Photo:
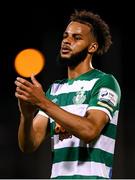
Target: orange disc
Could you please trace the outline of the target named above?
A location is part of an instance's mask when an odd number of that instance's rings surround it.
[[[24,77],[29,77],[33,74],[36,75],[41,72],[44,66],[45,62],[45,60],[43,54],[39,51],[35,49],[26,49],[24,50],[19,53],[18,54],[15,59],[15,64],[14,62],[15,69],[19,75],[20,75]]]

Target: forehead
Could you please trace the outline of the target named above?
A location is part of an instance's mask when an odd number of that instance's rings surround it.
[[[90,27],[88,25],[77,22],[71,21],[73,22],[70,22],[65,31],[65,32],[73,34],[84,34],[85,35],[86,33],[86,36],[89,32],[90,34]]]

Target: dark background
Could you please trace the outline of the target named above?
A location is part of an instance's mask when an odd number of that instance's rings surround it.
[[[51,163],[50,144],[50,139],[48,138],[40,147],[36,152],[28,155],[22,153],[18,147],[17,134],[19,122],[19,113],[17,104],[17,100],[14,95],[15,91],[15,87],[14,83],[15,79],[18,75],[14,69],[14,60],[16,55],[22,50],[28,48],[35,48],[41,51],[44,55],[46,59],[46,63],[42,72],[36,76],[37,78],[46,90],[53,81],[66,75],[65,70],[58,68],[55,60],[58,53],[63,32],[70,14],[75,9],[87,9],[99,14],[109,25],[113,38],[113,44],[108,53],[99,58],[95,59],[94,66],[106,72],[112,73],[116,77],[120,84],[122,92],[121,106],[119,118],[117,137],[113,170],[113,178],[135,178],[135,147],[134,134],[135,130],[134,109],[134,78],[133,71],[134,69],[132,57],[133,51],[132,45],[133,37],[133,27],[134,21],[132,8],[133,6],[130,1],[126,2],[121,2],[110,0],[106,1],[86,0],[81,1],[77,0],[73,0],[71,1],[56,2],[55,6],[54,1],[50,1],[50,5],[45,1],[44,3],[34,2],[29,3],[24,1],[20,1],[14,5],[10,2],[6,2],[0,6],[0,105],[0,169],[0,178],[49,178],[50,176]]]

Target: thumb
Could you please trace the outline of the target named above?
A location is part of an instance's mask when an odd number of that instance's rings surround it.
[[[36,79],[33,73],[31,76],[31,80],[33,84],[37,87],[38,87],[42,86],[40,84]]]

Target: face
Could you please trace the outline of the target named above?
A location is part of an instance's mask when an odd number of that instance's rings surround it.
[[[60,58],[66,61],[71,62],[72,59],[79,59],[76,61],[81,61],[85,59],[88,53],[88,49],[93,41],[93,36],[90,31],[90,27],[84,24],[77,22],[71,22],[67,27],[63,35],[63,39],[61,45],[60,54]]]

